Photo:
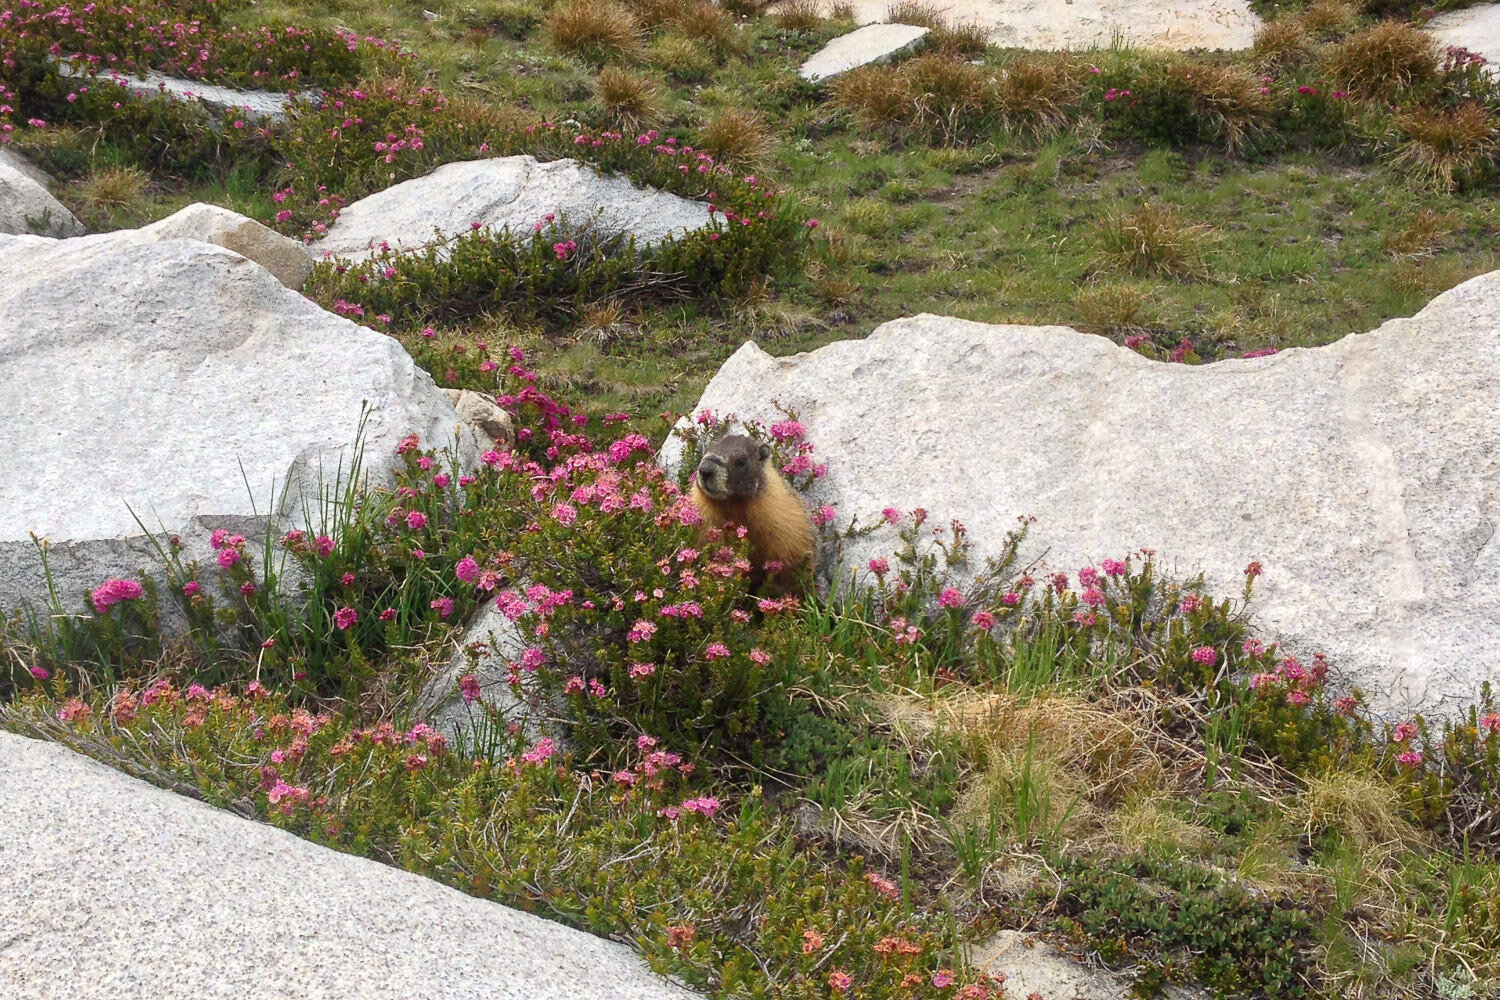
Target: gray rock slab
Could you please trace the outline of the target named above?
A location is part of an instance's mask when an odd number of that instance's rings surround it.
[[[1061,327],[990,325],[926,315],[884,323],[865,340],[834,343],[811,353],[777,359],[747,342],[708,384],[698,407],[771,423],[775,399],[796,411],[829,470],[814,497],[869,525],[885,507],[928,509],[935,525],[964,521],[980,558],[995,552],[1020,515],[1037,516],[1021,553],[1068,572],[1145,547],[1157,550],[1163,568],[1185,578],[1203,571],[1210,594],[1239,594],[1248,562],[1263,563],[1253,605],[1265,637],[1303,656],[1319,650],[1383,712],[1458,709],[1475,701],[1482,681],[1500,682],[1500,373],[1500,272],[1491,272],[1443,293],[1417,314],[1322,347],[1193,367],[1152,361],[1100,337]],[[883,529],[849,545],[845,565],[858,567],[897,548],[894,531]],[[674,439],[662,451],[669,467],[682,451]]]
[[[242,90],[198,81],[175,78],[151,69],[142,77],[118,73],[100,75],[93,78],[100,84],[113,84],[140,98],[162,95],[184,102],[195,102],[217,117],[232,109],[240,113],[246,123],[263,120],[280,121],[287,117],[287,108],[295,98],[289,93],[257,90]],[[78,78],[89,76],[87,71],[61,59],[58,64],[61,75]],[[309,91],[296,96],[317,100],[317,92]]]
[[[489,600],[474,616],[449,662],[423,686],[412,711],[426,720],[456,746],[472,748],[476,739],[484,739],[490,722],[485,706],[492,708],[500,715],[498,725],[519,724],[531,740],[546,734],[561,741],[563,731],[546,723],[534,686],[523,683],[523,690],[515,691],[508,682],[509,664],[519,661],[528,643],[518,627]],[[472,704],[464,700],[459,681],[471,673],[479,685],[479,701]],[[467,647],[481,643],[478,655],[470,657]]]
[[[131,778],[65,748],[0,732],[0,995],[22,1000],[368,1000],[375,997],[431,1000],[686,1000],[695,995],[660,980],[628,947],[458,892],[420,876],[323,847]]]
[[[385,242],[397,250],[415,250],[434,242],[436,231],[448,236],[470,232],[473,224],[528,236],[547,213],[566,218],[571,230],[588,225],[606,231],[632,233],[641,247],[710,225],[708,205],[649,188],[639,187],[624,177],[603,175],[572,159],[541,162],[527,155],[447,163],[424,177],[410,179],[346,206],[323,239],[308,248],[319,258],[330,252],[353,260],[369,256],[369,248]]]
[[[1500,4],[1483,4],[1462,9],[1442,12],[1431,19],[1425,26],[1437,39],[1441,45],[1462,47],[1486,57],[1485,71],[1492,75],[1496,73],[1496,64],[1500,62]]]
[[[43,174],[17,154],[0,147],[0,234],[36,234],[56,237],[83,235],[84,227],[49,191]]]
[[[929,28],[900,24],[869,24],[834,39],[813,55],[799,68],[801,78],[814,82],[830,78],[852,69],[884,59],[911,48],[929,32]]]
[[[454,405],[459,417],[493,442],[507,445],[515,440],[514,428],[510,415],[494,402],[493,396],[466,389],[445,388],[444,391]]]
[[[44,600],[47,590],[30,532],[51,540],[51,571],[69,610],[101,580],[157,566],[155,551],[130,512],[132,508],[152,531],[177,532],[189,544],[185,556],[211,562],[206,536],[220,526],[253,538],[265,531],[267,513],[275,513],[285,526],[300,523],[305,504],[316,518],[319,489],[349,469],[364,404],[364,475],[374,482],[390,477],[399,440],[413,432],[431,447],[457,444],[462,462],[477,463],[477,438],[461,421],[448,399],[395,340],[333,315],[285,286],[264,268],[221,246],[183,239],[146,242],[129,232],[64,240],[0,235],[0,450],[0,610]]]
[[[225,247],[259,264],[290,289],[301,289],[314,264],[301,244],[282,235],[254,220],[222,207],[205,203],[194,203],[165,218],[135,231],[140,242],[179,238],[192,239]]]
[[[950,24],[974,24],[986,31],[992,43],[1003,47],[1049,50],[1075,50],[1099,47],[1107,48],[1119,41],[1135,47],[1169,50],[1213,49],[1218,50],[1242,50],[1252,48],[1255,33],[1262,23],[1247,0],[947,0],[933,5]],[[860,24],[885,21],[892,3],[887,0],[842,0]],[[820,0],[819,9],[826,15],[838,4],[838,0]]]
[[[1111,971],[1077,962],[1046,942],[1014,930],[1005,930],[972,950],[968,961],[973,968],[993,975],[1004,974],[1005,996],[1020,997],[1039,994],[1047,1000],[1130,1000],[1134,995],[1130,980]],[[1202,992],[1169,985],[1164,992],[1168,1000],[1196,1000],[1207,995]]]

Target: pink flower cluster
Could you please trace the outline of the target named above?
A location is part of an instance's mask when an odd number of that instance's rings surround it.
[[[142,585],[135,580],[121,579],[109,579],[93,590],[90,595],[92,604],[96,612],[101,615],[105,614],[113,605],[122,601],[138,599],[143,595]]]

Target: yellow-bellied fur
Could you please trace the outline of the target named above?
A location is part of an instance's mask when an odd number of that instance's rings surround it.
[[[735,498],[721,501],[707,496],[695,483],[690,496],[710,527],[719,528],[729,522],[747,528],[751,559],[756,571],[771,561],[780,562],[788,572],[813,555],[814,536],[807,512],[799,497],[773,469],[762,493],[750,498]]]
[[[801,499],[783,479],[770,458],[756,459],[756,443],[740,436],[731,436],[716,442],[705,454],[705,461],[720,462],[723,480],[713,491],[727,494],[720,497],[708,495],[700,483],[693,483],[692,501],[710,528],[721,528],[729,522],[743,527],[750,543],[751,580],[756,584],[765,578],[765,562],[780,562],[781,568],[774,576],[786,577],[813,555],[813,526]],[[699,463],[699,476],[703,475],[703,463]]]

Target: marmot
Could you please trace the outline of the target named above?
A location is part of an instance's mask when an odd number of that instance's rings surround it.
[[[813,555],[815,533],[808,513],[797,493],[792,490],[772,463],[770,446],[743,435],[728,435],[715,442],[704,454],[697,468],[697,480],[691,491],[692,500],[710,527],[718,528],[729,522],[746,528],[750,545],[752,589],[757,589],[766,577],[765,563],[775,561],[782,565],[773,575],[782,582]]]

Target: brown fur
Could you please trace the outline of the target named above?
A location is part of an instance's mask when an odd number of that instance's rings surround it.
[[[783,568],[774,575],[778,581],[785,581],[813,555],[815,537],[810,517],[798,494],[791,489],[772,462],[768,449],[741,435],[730,435],[719,440],[706,451],[698,468],[699,476],[690,493],[693,501],[709,526],[717,529],[729,523],[746,527],[752,564],[752,585],[758,585],[765,578],[764,563],[780,562]],[[704,491],[704,485],[709,485],[716,496]]]

